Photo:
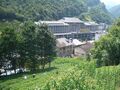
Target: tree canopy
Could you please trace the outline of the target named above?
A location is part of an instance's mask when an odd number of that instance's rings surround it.
[[[97,59],[99,65],[116,65],[120,64],[120,19],[116,21],[113,25],[113,26],[108,29],[108,33],[104,36],[100,38],[100,40],[95,43],[95,47],[93,48],[92,53],[93,57]]]
[[[39,20],[56,20],[60,19],[64,17],[78,17],[83,20],[88,20],[85,18],[80,16],[85,14],[82,13],[87,13],[87,16],[85,15],[86,17],[90,17],[93,20],[99,23],[101,22],[110,23],[111,21],[111,20],[110,16],[108,12],[106,12],[107,10],[104,5],[100,2],[100,0],[67,0],[1,0],[0,5],[0,20],[4,20],[3,19],[7,20],[16,19],[22,21],[22,20],[26,20],[30,19],[38,21]],[[97,14],[96,12],[97,10]]]
[[[47,26],[45,25],[38,26],[31,22],[32,21],[27,21],[27,22],[20,24],[18,22],[18,26],[16,26],[16,28],[11,26],[4,28],[0,28],[0,68],[2,68],[6,70],[11,69],[16,71],[16,69],[23,69],[27,68],[33,71],[36,71],[34,70],[39,69],[40,64],[44,70],[45,65],[48,63],[50,64],[52,60],[54,60],[55,55],[56,57],[56,42],[54,37],[52,33],[49,31]]]

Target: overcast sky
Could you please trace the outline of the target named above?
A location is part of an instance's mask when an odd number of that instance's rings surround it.
[[[101,0],[101,2],[104,2],[106,4],[107,8],[110,8],[116,5],[120,4],[120,0]]]

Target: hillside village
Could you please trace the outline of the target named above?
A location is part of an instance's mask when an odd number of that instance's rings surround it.
[[[119,1],[116,0],[0,0],[0,90],[120,90],[120,18],[115,18],[120,16],[119,11]],[[110,5],[114,6],[114,3],[117,1],[116,6],[110,9],[107,7]]]
[[[53,33],[56,38],[57,46],[57,55],[61,57],[68,57],[81,56],[85,56],[89,53],[91,48],[92,48],[93,44],[94,41],[99,39],[102,34],[103,36],[106,32],[106,28],[107,30],[108,25],[104,23],[100,23],[100,24],[93,22],[87,22],[83,21],[78,18],[74,17],[64,17],[64,18],[57,21],[41,21],[35,22],[35,24],[40,25],[45,24],[47,25],[49,30]]]

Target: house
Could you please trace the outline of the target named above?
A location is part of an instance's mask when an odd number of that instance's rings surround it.
[[[80,32],[81,27],[83,24],[83,20],[82,22],[79,18],[73,17],[63,17],[65,18],[58,20],[63,22],[69,24],[69,28],[71,32]]]
[[[77,33],[73,33],[75,34],[73,35],[75,39],[77,39],[81,41],[85,41],[94,40],[95,38],[95,32],[91,32],[90,30],[85,29],[81,29],[81,32]]]
[[[88,55],[89,54],[92,47],[93,47],[93,43],[89,42],[85,42],[85,43],[79,46],[74,48],[75,55],[74,53],[75,56],[80,56],[84,57]]]
[[[48,25],[48,29],[54,34],[57,34],[70,32],[69,28],[69,24],[65,23],[61,21],[38,21],[40,22],[35,22],[35,24],[40,25],[40,24],[44,24]]]
[[[72,41],[72,45],[75,47],[77,47],[85,44],[85,42],[82,42],[77,39],[73,39]]]
[[[57,46],[56,44],[57,48],[57,55],[60,57],[71,57],[73,53],[73,46],[70,40],[69,40],[65,38],[60,38],[56,40]]]
[[[82,56],[82,57],[87,55],[90,51],[90,50],[93,46],[93,42],[82,42],[77,39],[72,39],[60,38],[56,40],[57,46],[57,55],[60,57],[71,57],[78,56]]]
[[[48,29],[55,35],[56,39],[60,38],[64,38],[71,39],[69,38],[81,40],[82,41],[95,40],[95,36],[96,32],[100,32],[104,30],[106,27],[106,25],[104,24],[98,24],[94,22],[86,22],[82,21],[78,18],[74,17],[65,17],[57,21],[39,21],[34,23],[38,25],[45,24],[49,25],[48,26]]]
[[[83,28],[91,31],[91,32],[95,32],[99,30],[99,24],[98,24],[94,22],[84,22],[84,24]]]

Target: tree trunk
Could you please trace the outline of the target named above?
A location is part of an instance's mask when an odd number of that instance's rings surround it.
[[[6,75],[7,77],[7,70],[5,69],[4,68]]]
[[[16,69],[14,69],[15,75],[16,73]]]

